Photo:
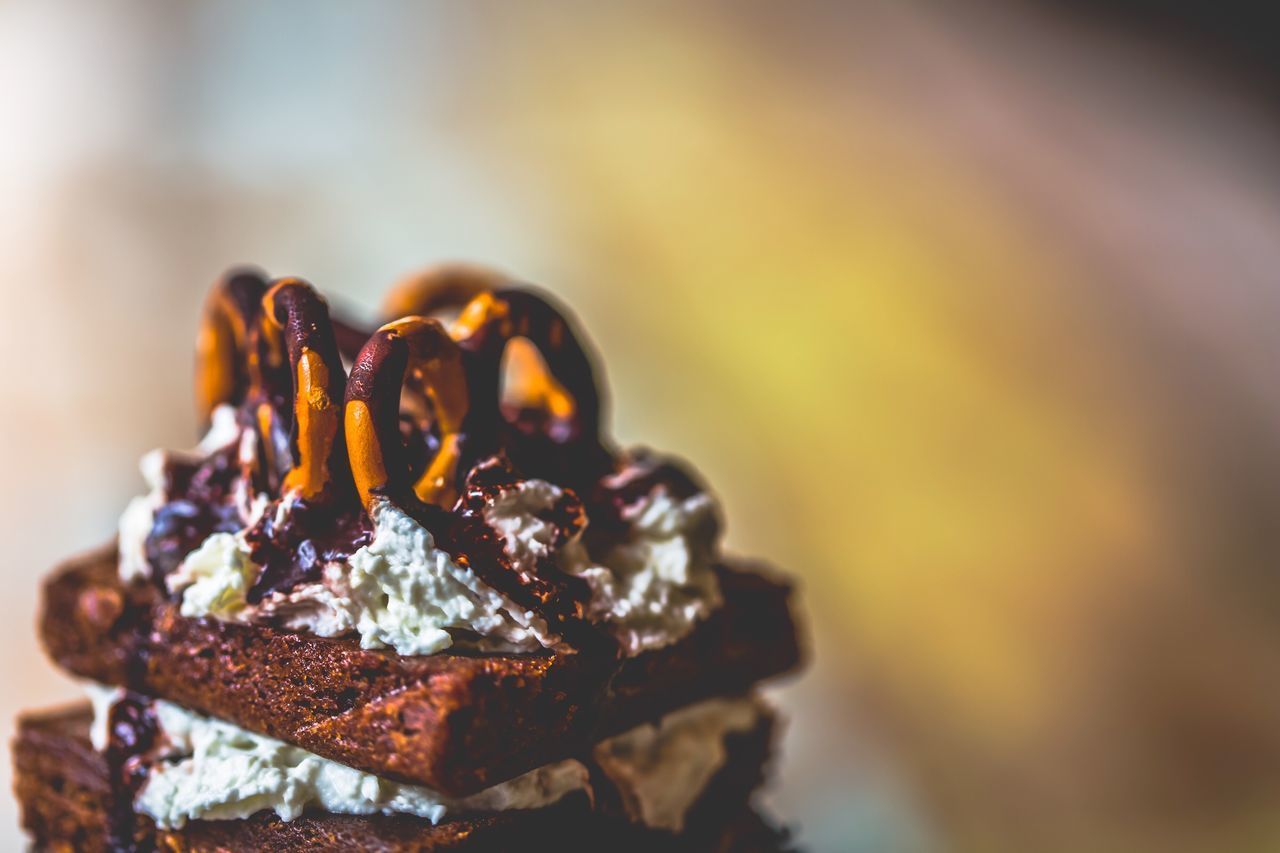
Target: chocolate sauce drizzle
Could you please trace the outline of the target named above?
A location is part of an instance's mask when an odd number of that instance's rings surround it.
[[[107,741],[104,756],[108,769],[112,796],[112,806],[107,816],[107,846],[110,851],[139,851],[151,848],[143,843],[148,834],[140,824],[133,804],[147,778],[150,756],[158,745],[159,731],[153,700],[127,691],[109,707],[107,714]]]
[[[267,513],[245,534],[253,561],[264,568],[246,596],[247,603],[256,604],[271,593],[287,591],[302,583],[319,581],[325,564],[346,558],[373,540],[373,526],[366,514],[358,508],[297,501],[278,525],[273,513]]]
[[[145,553],[152,570],[153,580],[163,587],[164,578],[178,567],[182,560],[209,536],[218,532],[234,533],[244,526],[234,499],[234,489],[241,470],[236,456],[237,448],[233,445],[215,451],[202,460],[194,463],[174,458],[166,460],[164,472],[164,492],[168,500],[155,511],[152,529],[145,543]]]
[[[704,492],[706,488],[687,465],[679,459],[659,455],[645,449],[632,450],[618,470],[596,480],[584,494],[591,523],[589,531],[589,544],[593,553],[603,553],[626,536],[630,526],[626,516],[628,510],[656,490],[661,489],[675,500],[683,500]]]
[[[476,465],[469,474],[465,490],[458,502],[443,547],[456,550],[450,555],[463,564],[471,566],[482,580],[521,606],[559,621],[581,618],[582,607],[591,593],[585,581],[562,572],[550,557],[543,557],[528,571],[519,571],[505,550],[502,540],[485,519],[484,513],[504,493],[515,490],[525,480],[503,456],[495,456]],[[566,492],[539,517],[553,527],[554,535],[550,544],[553,551],[560,548],[582,532],[587,520],[581,501],[571,490]]]

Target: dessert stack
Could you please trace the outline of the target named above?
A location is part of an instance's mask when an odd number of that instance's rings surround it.
[[[646,450],[619,448],[606,436],[602,380],[571,318],[549,296],[482,268],[437,267],[393,289],[382,326],[371,334],[331,316],[325,299],[299,278],[269,280],[257,270],[233,270],[212,287],[197,338],[196,400],[205,435],[193,451],[148,453],[141,465],[148,490],[128,504],[115,543],[58,567],[45,585],[40,634],[53,662],[83,681],[91,702],[21,718],[13,751],[23,824],[38,848],[65,850],[448,850],[565,849],[776,850],[786,841],[751,805],[772,749],[776,721],[756,685],[798,666],[800,655],[785,581],[719,553],[721,520],[716,500],[684,462]]]

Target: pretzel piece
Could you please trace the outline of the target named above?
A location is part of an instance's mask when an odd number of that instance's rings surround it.
[[[461,308],[481,293],[492,291],[511,282],[511,278],[503,272],[477,264],[454,262],[431,266],[401,280],[394,286],[383,301],[382,312],[389,319],[410,316],[428,316],[438,312]]]
[[[379,494],[403,501],[412,496],[423,503],[449,508],[457,497],[456,485],[462,427],[470,403],[461,350],[436,320],[416,315],[384,325],[369,339],[354,363],[346,397],[345,425],[348,456],[356,488],[367,511]],[[429,398],[441,440],[437,453],[418,481],[410,483],[410,468],[402,447],[398,421],[400,394],[406,380],[413,379],[411,388]]]
[[[453,333],[464,350],[475,355],[479,366],[474,396],[482,395],[488,406],[497,409],[502,389],[502,358],[512,344],[524,339],[541,354],[545,369],[527,348],[518,346],[510,351],[524,377],[523,395],[569,426],[570,436],[595,438],[599,434],[601,398],[591,361],[561,312],[546,298],[530,290],[505,289],[480,294],[464,308],[453,326]]]
[[[216,406],[226,403],[237,403],[242,400],[254,381],[256,353],[251,339],[260,314],[262,297],[267,288],[265,278],[254,269],[231,270],[215,283],[206,299],[197,342],[195,390],[197,411],[203,425],[207,427]]]
[[[296,492],[302,498],[311,501],[323,501],[332,483],[337,456],[342,450],[337,441],[341,424],[340,407],[345,395],[346,376],[340,358],[326,303],[310,285],[299,278],[279,279],[262,298],[262,329],[267,359],[275,361],[286,352],[293,383],[291,444],[292,464],[283,481],[283,490]],[[265,416],[260,406],[259,421]]]

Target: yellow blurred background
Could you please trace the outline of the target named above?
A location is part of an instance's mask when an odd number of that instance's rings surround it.
[[[415,266],[449,257],[486,261],[553,290],[575,310],[605,361],[615,434],[693,459],[726,504],[731,548],[782,565],[800,580],[814,659],[806,677],[775,692],[791,719],[769,804],[811,850],[1264,850],[1280,848],[1280,579],[1275,571],[1280,501],[1280,164],[1273,116],[1209,64],[1081,17],[1027,4],[883,2],[849,4],[169,3],[0,0],[0,329],[5,600],[2,717],[77,694],[39,653],[33,626],[39,577],[60,558],[106,539],[127,498],[142,488],[135,459],[150,447],[192,444],[190,357],[202,291],[223,268],[241,261],[308,278],[351,314],[367,316],[387,285]],[[0,848],[20,845],[12,801],[0,806]]]

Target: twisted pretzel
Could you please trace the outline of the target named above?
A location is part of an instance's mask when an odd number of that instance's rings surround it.
[[[464,263],[448,263],[429,267],[398,282],[384,299],[382,308],[384,317],[428,316],[445,310],[461,308],[482,292],[491,291],[511,281],[510,277],[500,271],[479,265]]]
[[[523,389],[524,395],[537,403],[565,427],[564,439],[597,438],[599,433],[602,402],[591,361],[572,331],[563,314],[544,297],[529,290],[505,289],[482,293],[464,308],[452,328],[461,348],[473,357],[472,375],[477,418],[492,418],[493,423],[501,419],[502,359],[509,345],[520,339],[527,341],[540,352],[546,368],[534,371],[534,381]],[[523,368],[534,354],[525,349]]]
[[[345,417],[346,443],[352,474],[362,503],[369,511],[376,496],[384,493],[404,502],[412,495],[423,503],[449,508],[456,497],[457,467],[461,452],[461,430],[468,411],[469,395],[460,349],[437,321],[416,315],[384,325],[367,342],[354,363],[346,394]],[[439,450],[418,481],[410,483],[410,467],[404,455],[399,427],[399,406],[402,387],[411,375],[419,392],[429,398],[440,437]]]
[[[255,381],[257,354],[252,338],[260,315],[262,297],[267,288],[265,278],[255,270],[231,270],[215,283],[206,300],[197,341],[195,390],[197,413],[206,428],[216,407],[225,403],[236,404],[244,398]]]
[[[416,315],[426,316],[451,310],[465,309],[451,331],[455,340],[470,336],[474,331],[473,326],[484,322],[483,312],[495,309],[493,292],[512,281],[508,275],[492,268],[466,263],[451,263],[430,267],[399,282],[384,301],[384,316],[393,317]],[[520,336],[507,341],[505,354],[515,386],[502,392],[512,394],[523,405],[548,411],[554,418],[565,420],[573,416],[573,398],[556,379],[538,353],[538,347]],[[484,308],[472,307],[470,317],[465,311],[479,297]]]
[[[337,441],[341,420],[339,409],[345,394],[346,375],[341,362],[326,303],[309,284],[297,278],[279,279],[262,298],[262,334],[264,355],[271,364],[283,362],[283,354],[287,353],[292,382],[291,466],[283,479],[283,491],[293,491],[308,501],[322,501],[342,464],[341,447]],[[268,421],[274,410],[264,402],[257,412],[263,436],[270,435]]]

